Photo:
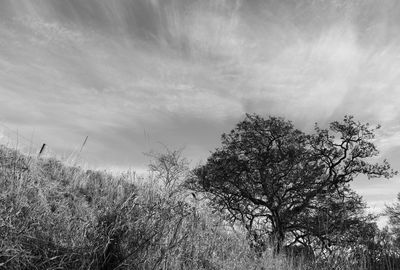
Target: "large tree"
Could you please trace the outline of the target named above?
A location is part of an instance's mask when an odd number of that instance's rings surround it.
[[[229,220],[242,222],[250,233],[257,236],[267,235],[275,241],[278,253],[282,244],[290,240],[298,241],[313,237],[322,239],[329,236],[332,229],[327,230],[318,224],[323,207],[330,208],[323,211],[335,217],[333,225],[338,224],[337,220],[347,216],[341,215],[333,208],[342,205],[350,205],[353,218],[362,204],[347,185],[358,175],[363,173],[369,177],[391,177],[394,173],[386,159],[380,164],[370,164],[370,158],[377,156],[378,152],[372,141],[375,129],[366,124],[354,121],[353,117],[347,115],[342,122],[332,122],[327,130],[316,126],[314,134],[308,135],[294,127],[292,123],[281,118],[271,117],[266,119],[254,114],[248,114],[230,133],[222,134],[222,146],[214,151],[205,164],[193,170],[195,176],[190,182],[193,188],[210,195],[212,204],[224,213]]]

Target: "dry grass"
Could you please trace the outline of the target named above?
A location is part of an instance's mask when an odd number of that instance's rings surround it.
[[[292,259],[281,256],[275,257],[268,249],[260,254],[250,248],[244,233],[229,226],[217,215],[213,214],[205,205],[197,201],[184,189],[178,183],[173,189],[165,187],[157,177],[137,177],[130,172],[117,177],[105,172],[85,170],[78,167],[69,167],[54,159],[41,159],[28,157],[8,148],[0,146],[0,269],[189,269],[250,269],[278,270],[301,269],[366,269],[361,264],[362,260],[346,259],[342,256],[328,258],[313,266],[297,261],[296,266]]]

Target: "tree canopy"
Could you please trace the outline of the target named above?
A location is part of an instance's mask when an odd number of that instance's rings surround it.
[[[214,151],[205,164],[194,169],[194,177],[190,181],[192,188],[210,195],[213,206],[220,210],[228,219],[234,222],[238,221],[245,225],[248,231],[257,238],[267,235],[276,243],[278,252],[282,244],[309,244],[314,240],[327,246],[335,242],[332,234],[341,230],[349,231],[359,223],[365,207],[360,197],[349,187],[349,183],[359,174],[366,175],[370,178],[383,176],[390,179],[395,173],[386,160],[380,163],[372,163],[373,158],[380,154],[373,142],[375,130],[380,126],[375,127],[355,121],[352,116],[345,116],[342,122],[332,122],[327,129],[320,128],[316,123],[314,134],[307,134],[295,128],[291,122],[279,117],[264,118],[255,114],[247,114],[244,120],[238,123],[235,128],[221,137],[222,146]]]

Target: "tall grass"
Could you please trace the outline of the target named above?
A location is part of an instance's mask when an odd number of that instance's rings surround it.
[[[103,171],[84,170],[78,167],[67,167],[58,160],[51,158],[44,159],[25,156],[14,150],[0,146],[0,269],[237,269],[252,268],[277,269],[286,263],[282,260],[256,256],[250,249],[243,234],[226,230],[219,216],[210,214],[204,207],[194,202],[191,196],[178,185],[174,190],[168,189],[155,177],[136,177],[128,173],[116,177]]]
[[[256,269],[272,270],[307,269],[368,269],[361,258],[353,258],[342,256],[331,256],[310,264],[305,261],[283,256],[274,256],[271,250],[267,248],[260,253],[251,248],[245,234],[240,228],[229,225],[203,203],[197,199],[176,180],[172,186],[166,186],[158,174],[140,177],[128,172],[115,177],[104,171],[91,171],[76,167],[66,166],[57,159],[30,157],[0,145],[0,269],[98,269],[102,270],[119,269],[206,269],[210,270],[223,269],[229,270]]]

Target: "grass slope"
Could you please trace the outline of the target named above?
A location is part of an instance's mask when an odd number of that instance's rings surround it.
[[[137,178],[134,174],[125,173],[117,177],[102,171],[84,170],[78,167],[67,167],[58,160],[29,157],[0,145],[0,269],[99,269],[103,270],[116,269],[292,269],[290,262],[281,258],[273,258],[271,254],[255,254],[248,246],[243,233],[227,230],[223,221],[193,199],[190,194],[178,185],[173,190],[165,188],[156,177]]]
[[[65,166],[61,161],[51,158],[46,159],[30,157],[0,145],[0,269],[87,269],[91,270],[136,269],[141,270],[154,269],[171,270],[180,269],[235,270],[252,269],[256,270],[323,269],[378,269],[366,267],[365,258],[350,259],[346,251],[338,256],[326,257],[310,265],[297,260],[294,267],[293,259],[281,256],[273,256],[269,249],[260,254],[250,248],[244,232],[227,225],[218,214],[214,214],[205,203],[196,199],[175,178],[172,186],[166,186],[161,174],[155,174],[144,177],[138,177],[133,173],[126,173],[116,176],[103,171],[84,170],[78,167]],[[384,262],[384,267],[379,269],[399,269]]]

